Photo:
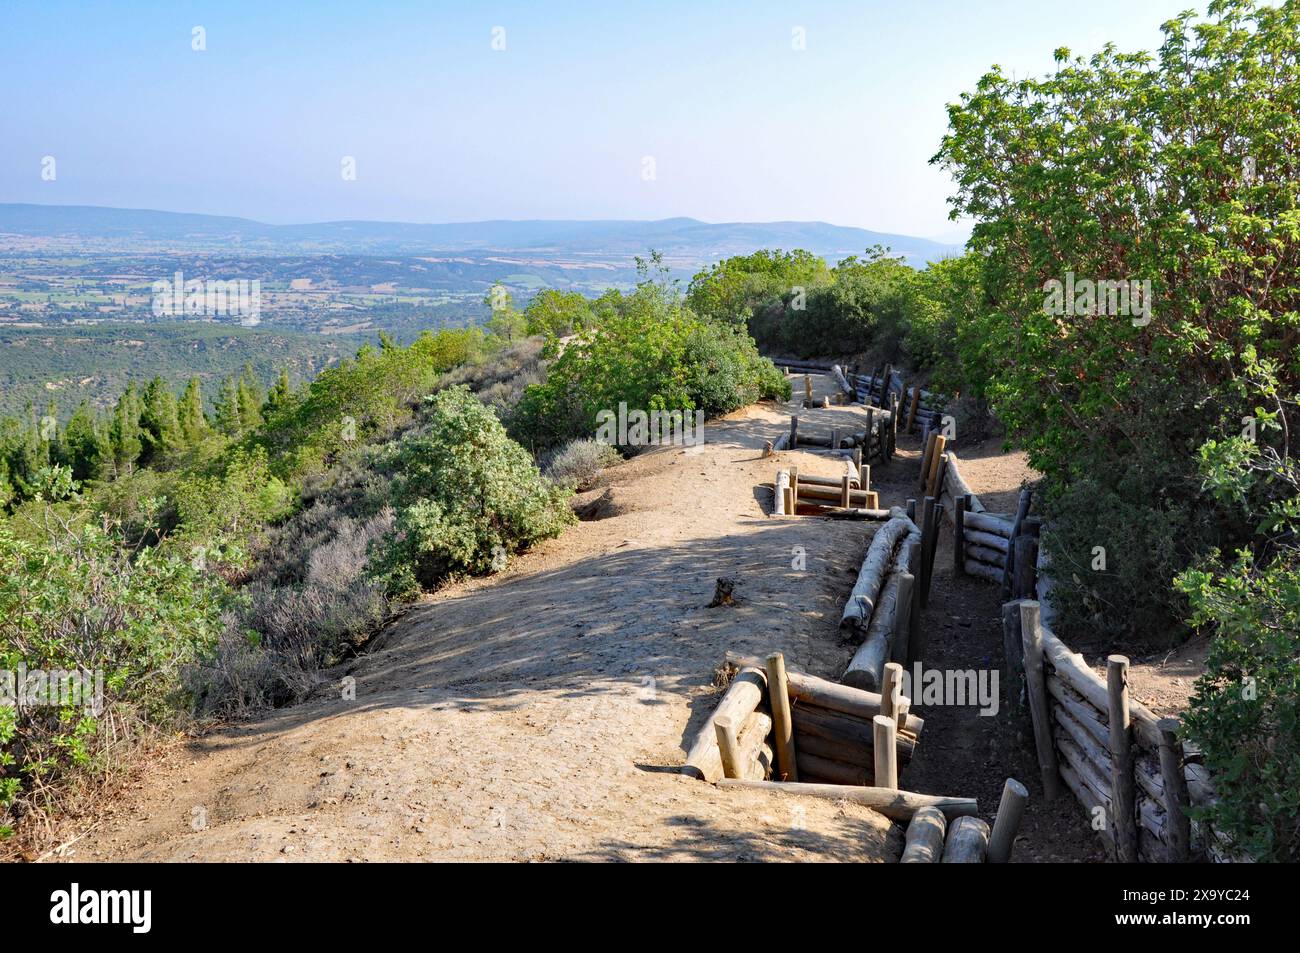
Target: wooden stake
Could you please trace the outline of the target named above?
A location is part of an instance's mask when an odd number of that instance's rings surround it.
[[[1020,826],[1028,797],[1027,789],[1017,780],[1008,778],[1005,783],[999,807],[991,833],[987,858],[988,863],[1005,863],[1010,859],[1015,838]]]
[[[766,660],[766,667],[770,707],[773,724],[778,779],[797,783],[798,776],[788,684],[783,653],[776,652],[769,655]]]
[[[933,450],[929,463],[929,473],[925,484],[928,494],[938,498],[941,494],[941,487],[937,486],[939,474],[940,462],[943,456],[947,438],[940,433],[936,433],[933,438]]]
[[[901,700],[901,687],[903,671],[903,666],[896,662],[889,662],[884,665],[882,682],[880,715],[893,718],[896,724],[899,705]]]
[[[914,385],[907,425],[907,433],[914,433],[916,428],[917,416],[921,395],[921,389],[919,385]]]
[[[1011,595],[1013,599],[1033,598],[1036,590],[1036,570],[1038,554],[1038,539],[1024,532],[1014,540],[1014,569],[1012,576]]]
[[[1010,711],[1018,711],[1021,706],[1021,689],[1024,676],[1022,624],[1021,602],[1009,602],[1002,605],[1003,646],[1005,679],[1004,683],[1006,709]]]
[[[1177,718],[1162,718],[1156,723],[1160,734],[1159,750],[1166,815],[1166,835],[1168,846],[1168,863],[1186,863],[1190,857],[1190,801],[1187,783],[1183,768],[1184,753],[1182,743],[1178,736],[1180,724]]]
[[[919,485],[923,496],[926,495],[931,458],[934,446],[935,434],[929,434],[926,438],[925,448],[921,463],[919,478]]]
[[[792,451],[797,448],[798,415],[792,415],[791,420],[789,447]]]
[[[922,608],[928,607],[928,601],[931,583],[931,560],[930,555],[934,539],[937,535],[935,499],[931,496],[926,496],[923,503],[921,550],[920,558],[921,604]]]
[[[916,522],[916,511],[917,513],[916,501],[913,497],[906,500],[906,512],[909,519],[914,523]]]
[[[957,497],[955,501],[954,518],[954,571],[960,573],[965,573],[965,516],[969,503],[969,496],[963,495]]]
[[[1035,742],[1046,802],[1051,802],[1056,798],[1059,788],[1059,774],[1050,723],[1050,713],[1045,680],[1043,636],[1040,617],[1040,607],[1037,601],[1027,600],[1020,603],[1022,640],[1026,685],[1034,731]]]
[[[851,491],[851,478],[847,475],[842,476],[841,497],[841,506],[847,509],[850,505]]]
[[[744,777],[744,772],[739,753],[739,747],[736,729],[731,718],[725,715],[714,718],[714,723],[719,751],[721,757],[724,777],[728,778],[739,779]]]
[[[913,665],[918,661],[923,661],[926,657],[925,635],[921,626],[922,618],[921,596],[922,586],[919,578],[921,545],[919,540],[914,537],[906,544],[910,547],[909,564],[914,570],[911,591],[911,603],[908,615],[908,664]]]
[[[1124,863],[1138,863],[1135,783],[1132,744],[1131,717],[1128,693],[1128,657],[1112,654],[1107,660],[1107,680],[1109,743],[1111,758],[1112,817],[1118,861]]]
[[[805,396],[807,401],[811,402],[813,398],[813,387],[810,375],[806,374],[805,373],[804,378]]]
[[[898,787],[896,738],[897,726],[893,716],[878,715],[873,718],[874,774],[874,786],[894,789]]]

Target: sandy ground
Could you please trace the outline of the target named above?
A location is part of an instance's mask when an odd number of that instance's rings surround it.
[[[849,804],[713,788],[675,773],[694,734],[717,700],[712,676],[728,650],[759,656],[779,648],[791,665],[837,680],[853,650],[839,641],[838,618],[876,524],[770,516],[774,472],[793,465],[808,473],[839,474],[840,464],[801,450],[762,459],[761,446],[785,430],[792,405],[754,407],[708,425],[704,447],[654,449],[608,471],[582,501],[600,515],[517,560],[504,573],[448,588],[416,606],[378,638],[372,650],[337,674],[336,687],[303,705],[170,748],[129,795],[110,805],[62,859],[204,861],[615,860],[799,860],[894,861],[901,849],[901,829],[873,812]],[[927,722],[915,760],[902,773],[901,786],[920,792],[978,797],[981,814],[991,821],[1006,777],[1026,782],[1031,798],[1015,860],[1098,861],[1104,854],[1072,798],[1043,804],[1027,715],[1005,710],[984,718],[971,707],[916,707]],[[999,668],[1001,659],[1000,605],[996,586],[953,573],[950,535],[942,536],[929,608],[924,617],[932,668]],[[960,450],[964,475],[991,510],[1011,510],[1022,481],[1036,477],[1020,453],[1003,454],[993,442]],[[1175,679],[1192,680],[1195,657],[1135,665],[1133,694],[1167,712],[1180,706]],[[920,439],[903,436],[894,461],[873,467],[873,483],[886,507],[917,495]],[[865,418],[859,408],[835,408],[799,412],[802,433]],[[718,576],[734,578],[737,606],[707,609]],[[818,377],[818,396],[832,386]]]
[[[341,676],[355,679],[355,701],[337,692],[255,722],[207,735],[165,757],[65,855],[73,859],[192,860],[893,860],[901,849],[898,829],[876,813],[848,804],[717,789],[676,774],[686,745],[717,700],[711,680],[727,649],[756,655],[780,648],[795,665],[834,675],[848,657],[838,638],[838,615],[876,524],[770,518],[770,483],[778,466],[798,465],[806,472],[838,473],[835,462],[800,451],[762,460],[761,446],[785,428],[791,407],[755,407],[709,425],[702,448],[658,448],[606,472],[606,518],[581,524],[518,560],[503,574],[446,589],[413,608]],[[805,428],[863,417],[856,407],[799,412]],[[735,607],[706,608],[719,575],[737,579]],[[794,568],[801,548],[807,568]]]

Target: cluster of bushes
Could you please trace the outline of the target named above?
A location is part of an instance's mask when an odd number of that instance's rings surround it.
[[[1118,642],[1174,643],[1196,628],[1212,635],[1207,675],[1200,680],[1186,725],[1219,784],[1220,800],[1205,817],[1235,848],[1266,858],[1295,860],[1300,847],[1300,690],[1295,659],[1300,656],[1300,584],[1296,552],[1300,505],[1291,435],[1300,423],[1300,273],[1300,151],[1300,4],[1216,0],[1206,21],[1188,13],[1164,24],[1164,43],[1155,58],[1107,49],[1085,61],[1060,49],[1057,71],[1043,79],[1012,79],[995,70],[950,109],[950,130],[937,157],[957,180],[956,212],[977,219],[963,292],[977,306],[960,313],[955,361],[943,371],[986,397],[1045,478],[1048,548],[1056,573],[1062,622],[1072,636],[1099,631]],[[1147,300],[1105,295],[1050,296],[1075,281],[1137,282]]]
[[[769,359],[762,357],[744,329],[730,322],[701,318],[694,313],[671,283],[645,278],[632,293],[609,292],[596,301],[593,322],[565,342],[553,337],[548,344],[549,364],[545,381],[526,388],[517,407],[507,418],[511,432],[524,444],[539,452],[595,432],[600,411],[616,412],[621,403],[642,411],[702,411],[707,415],[723,414],[762,399],[789,399],[790,385]]]

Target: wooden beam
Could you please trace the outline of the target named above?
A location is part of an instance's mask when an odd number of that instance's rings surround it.
[[[1117,859],[1123,863],[1138,863],[1138,840],[1136,818],[1136,796],[1134,788],[1132,737],[1128,690],[1128,675],[1129,661],[1125,656],[1111,655],[1107,660],[1108,721],[1111,759],[1111,788]]]
[[[778,779],[788,781],[799,781],[793,733],[793,723],[790,710],[788,684],[783,653],[776,652],[769,655],[766,660],[766,669],[769,701],[774,731],[774,744]]]
[[[878,787],[855,787],[831,784],[789,783],[743,781],[724,779],[716,783],[720,789],[741,788],[791,796],[809,796],[827,799],[848,801],[872,808],[890,818],[902,822],[910,821],[916,812],[926,807],[936,807],[949,819],[977,814],[978,807],[976,799],[927,795]]]

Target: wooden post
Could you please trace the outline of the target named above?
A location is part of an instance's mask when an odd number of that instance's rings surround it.
[[[931,455],[929,466],[930,471],[926,481],[927,493],[938,498],[941,494],[942,488],[938,484],[940,462],[943,456],[947,438],[941,433],[934,435],[933,451]]]
[[[908,659],[909,666],[925,659],[925,634],[922,629],[921,584],[919,579],[921,543],[914,539],[909,544],[909,565],[912,569],[913,580],[911,592],[912,596],[908,619],[909,646]]]
[[[1009,861],[1016,835],[1020,826],[1028,796],[1027,789],[1017,780],[1008,778],[1005,783],[999,807],[992,830],[987,857],[988,863],[1004,863]]]
[[[964,494],[956,498],[954,512],[954,570],[961,573],[965,573],[965,553],[964,520],[965,514],[969,506],[969,496]]]
[[[725,715],[715,718],[715,730],[725,778],[744,778],[744,772],[740,757],[736,729],[731,718]]]
[[[1038,553],[1038,539],[1026,533],[1022,534],[1014,539],[1014,567],[1011,595],[1013,599],[1033,598],[1036,591],[1036,572]]]
[[[833,427],[831,430],[829,446],[832,451],[839,449],[839,440],[840,440],[838,428]]]
[[[889,386],[890,378],[892,375],[892,364],[886,363],[881,377],[879,406],[883,408],[887,406],[889,397],[891,392]]]
[[[797,448],[798,415],[792,415],[791,419],[790,436],[790,449],[793,450]]]
[[[931,519],[931,532],[927,549],[925,554],[926,562],[926,583],[927,589],[925,603],[928,607],[929,590],[932,585],[933,575],[933,566],[938,542],[939,534],[945,508],[939,503],[937,498],[934,498],[933,515]]]
[[[902,665],[896,662],[889,662],[884,665],[882,681],[880,715],[893,718],[897,725],[899,708],[901,701],[901,690],[903,670]]]
[[[1162,718],[1156,723],[1160,736],[1159,753],[1166,813],[1166,839],[1168,846],[1167,860],[1171,863],[1186,863],[1190,857],[1190,800],[1183,766],[1184,754],[1182,742],[1178,737],[1180,724],[1177,718]]]
[[[794,503],[794,505],[787,510],[790,515],[797,515],[798,495],[798,477],[799,473],[797,467],[791,467],[789,470],[789,487]]]
[[[911,611],[915,578],[911,572],[899,573],[896,606],[894,621],[894,630],[891,636],[893,646],[902,646],[903,650],[900,659],[910,664],[913,651],[912,638]]]
[[[788,684],[783,653],[777,652],[769,655],[766,660],[766,668],[770,708],[773,722],[774,746],[779,780],[798,782],[798,777]]]
[[[813,396],[813,388],[810,374],[805,374],[804,377],[805,397],[807,402],[811,403]]]
[[[1128,657],[1112,654],[1107,660],[1107,680],[1109,743],[1111,758],[1111,800],[1117,858],[1121,863],[1137,863],[1138,859],[1135,782],[1130,709],[1128,693]]]
[[[792,487],[788,485],[782,488],[784,508],[784,515],[792,516],[796,515],[797,501]]]
[[[933,497],[926,496],[923,503],[920,571],[921,604],[922,608],[928,607],[928,600],[930,585],[930,564],[929,555],[931,538],[937,531],[934,524],[935,516],[935,502]]]
[[[1004,680],[1005,702],[1008,711],[1020,710],[1021,703],[1021,688],[1024,677],[1024,667],[1021,602],[1009,602],[1002,605],[1003,644],[1004,660],[1006,676]]]
[[[860,471],[862,464],[863,453],[862,446],[859,444],[853,448],[853,466]]]
[[[896,737],[897,727],[895,718],[878,715],[873,718],[874,786],[888,788],[895,791],[898,787]]]
[[[907,426],[907,433],[914,433],[916,429],[917,416],[921,394],[921,389],[919,385],[914,385]]]
[[[859,468],[859,488],[864,492],[870,492],[871,488],[871,466],[868,464],[862,464]]]
[[[1053,747],[1049,705],[1043,657],[1044,651],[1039,602],[1032,600],[1020,602],[1022,641],[1026,684],[1034,730],[1035,743],[1044,789],[1045,801],[1050,802],[1056,799],[1059,788],[1059,774],[1055,751]]]
[[[933,451],[935,435],[931,434],[926,437],[925,448],[922,458],[919,477],[919,486],[923,495],[928,495],[926,493],[931,457]]]
[[[847,474],[842,477],[841,494],[841,506],[847,509],[850,507],[851,479]]]
[[[1025,489],[1020,492],[1017,509],[1009,538],[1010,542],[1005,560],[1001,588],[1003,602],[1008,601],[1011,593],[1011,582],[1015,551],[1015,540],[1020,535],[1021,527],[1030,507],[1032,499],[1032,491]]]
[[[906,500],[906,512],[909,519],[914,523],[916,522],[916,501],[913,497]]]

